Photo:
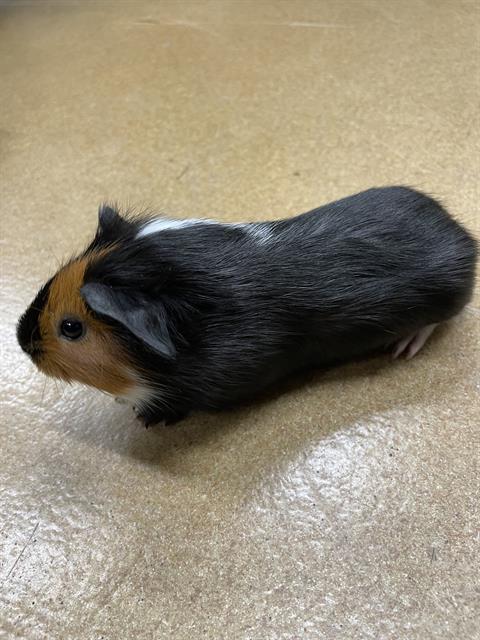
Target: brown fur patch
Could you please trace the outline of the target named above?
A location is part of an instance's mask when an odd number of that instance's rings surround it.
[[[85,271],[89,263],[104,254],[102,251],[74,260],[59,271],[51,283],[48,299],[39,319],[43,355],[38,363],[38,367],[46,374],[69,382],[75,380],[115,395],[127,394],[136,384],[128,358],[114,340],[111,329],[93,316],[88,310],[80,294],[80,289],[83,284]],[[59,335],[58,329],[63,319],[72,317],[81,320],[85,328],[85,334],[78,340],[71,341],[63,338]]]

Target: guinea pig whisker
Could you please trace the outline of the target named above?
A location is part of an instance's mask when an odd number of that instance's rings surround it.
[[[102,380],[105,372],[105,367],[103,361],[100,361],[98,365],[99,372],[100,378],[101,376]]]
[[[62,262],[54,252],[51,246],[49,245],[45,247],[47,248],[47,249],[55,260],[57,264],[57,267],[60,268],[62,264]]]
[[[47,381],[48,379],[46,376],[44,379],[44,383],[42,392],[41,397],[41,404],[43,405],[45,394]]]

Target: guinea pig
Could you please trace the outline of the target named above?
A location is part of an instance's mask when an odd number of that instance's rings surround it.
[[[19,321],[17,331],[19,344],[43,373],[70,382],[75,380],[131,401],[145,423],[176,423],[191,411],[227,408],[249,399],[282,378],[307,368],[327,366],[387,349],[410,358],[418,352],[436,325],[456,315],[472,296],[477,243],[435,200],[408,187],[374,188],[294,217],[274,221],[239,224],[200,219],[170,219],[159,216],[122,216],[114,207],[100,206],[97,232],[88,248],[65,264],[41,289]]]

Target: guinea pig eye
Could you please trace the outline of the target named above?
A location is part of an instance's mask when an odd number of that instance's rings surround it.
[[[80,338],[84,333],[84,325],[80,320],[72,318],[66,318],[61,322],[60,329],[60,334],[64,337],[70,340],[76,340]]]

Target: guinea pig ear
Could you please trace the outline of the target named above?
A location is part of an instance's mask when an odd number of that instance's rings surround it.
[[[131,221],[122,217],[119,213],[117,209],[107,204],[104,204],[99,207],[98,214],[98,224],[95,237],[92,243],[87,251],[106,245],[112,244],[122,238],[128,237],[135,233],[136,225]]]
[[[161,302],[147,300],[140,294],[131,294],[100,283],[92,282],[84,285],[80,291],[83,298],[89,307],[95,312],[119,322],[146,345],[162,356],[170,360],[175,358],[176,352],[174,345],[170,337],[167,325],[168,320],[166,311]]]
[[[109,205],[105,203],[99,206],[98,213],[98,228],[97,233],[104,233],[121,224],[122,219],[117,210]]]

